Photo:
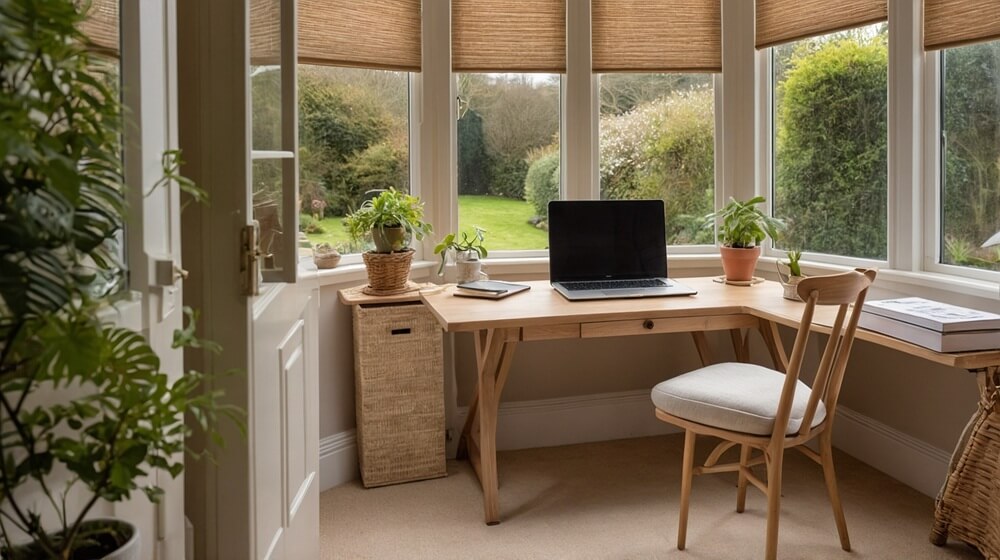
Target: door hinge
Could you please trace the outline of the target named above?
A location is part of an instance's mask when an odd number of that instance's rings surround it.
[[[260,234],[259,225],[255,220],[252,224],[244,225],[241,234],[241,255],[240,266],[243,294],[249,296],[255,296],[259,294],[261,281],[260,274],[260,260],[261,256],[260,245]]]

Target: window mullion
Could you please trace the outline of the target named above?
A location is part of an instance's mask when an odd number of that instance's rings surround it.
[[[561,190],[564,199],[581,200],[596,198],[597,186],[594,181],[596,163],[594,156],[598,131],[595,125],[593,82],[591,67],[591,7],[589,2],[577,2],[571,1],[566,3],[567,17],[567,71],[562,83],[563,112],[561,116],[562,130],[565,134],[562,141]]]

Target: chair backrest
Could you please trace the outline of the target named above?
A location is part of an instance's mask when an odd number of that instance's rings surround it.
[[[876,269],[859,269],[838,274],[805,278],[798,284],[797,293],[806,304],[789,361],[781,399],[776,416],[773,437],[785,437],[786,430],[792,407],[796,383],[799,378],[812,325],[816,305],[835,305],[839,308],[812,384],[812,389],[799,432],[800,435],[809,435],[819,402],[823,402],[830,417],[834,414],[847,363],[851,350],[860,312],[869,287],[876,277]]]

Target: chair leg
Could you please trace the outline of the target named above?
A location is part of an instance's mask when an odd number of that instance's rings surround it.
[[[737,513],[743,513],[745,509],[746,493],[748,481],[744,470],[748,464],[751,448],[745,444],[741,444],[740,457],[740,464],[741,468],[739,472],[738,480],[737,504],[736,509]]]
[[[683,459],[680,504],[678,527],[677,546],[678,550],[684,550],[686,542],[686,534],[690,497],[693,475],[693,464],[696,435],[692,430],[686,430],[685,435]]]
[[[776,560],[780,510],[780,504],[782,481],[783,448],[779,442],[776,449],[770,449],[767,464],[768,477],[767,482],[767,497],[768,498],[765,560]]]
[[[850,551],[851,547],[845,517],[843,511],[836,480],[832,451],[832,440],[829,430],[820,435],[821,456],[824,476],[829,497],[832,506],[841,544],[843,550]]]

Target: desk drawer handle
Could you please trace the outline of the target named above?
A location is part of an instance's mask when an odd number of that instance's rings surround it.
[[[410,334],[411,332],[411,328],[397,328],[395,329],[391,329],[391,335],[397,335]]]
[[[646,319],[648,320],[644,320],[643,325],[642,323],[643,328],[647,329],[648,330],[652,330],[654,326],[654,322],[652,320]]]

